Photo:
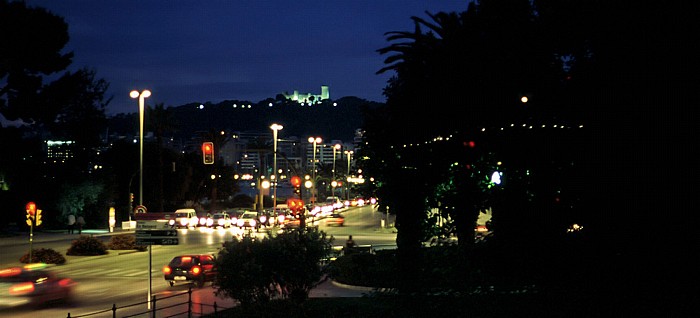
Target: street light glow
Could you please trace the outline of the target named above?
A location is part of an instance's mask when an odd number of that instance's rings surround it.
[[[316,201],[316,190],[315,186],[316,180],[315,168],[316,158],[316,145],[322,142],[322,139],[319,137],[309,137],[308,139],[309,143],[313,143],[313,150],[312,171],[312,177],[313,181],[312,186],[312,197],[311,201],[315,203]]]
[[[277,180],[276,176],[277,172],[277,143],[278,139],[277,137],[278,131],[283,129],[283,126],[276,123],[273,123],[270,127],[273,132],[273,174],[270,179],[275,180],[273,187],[273,208],[277,206],[277,197],[276,193],[277,187]]]

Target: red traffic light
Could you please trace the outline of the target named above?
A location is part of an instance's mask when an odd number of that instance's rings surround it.
[[[301,178],[298,176],[292,176],[290,180],[290,183],[295,187],[300,187],[301,183]]]
[[[303,209],[304,205],[304,204],[303,200],[299,199],[289,198],[288,200],[287,198],[287,203],[288,207],[291,211],[296,213],[297,212]]]
[[[26,212],[30,215],[35,215],[36,211],[36,204],[33,202],[28,202],[25,207],[26,208]]]
[[[213,142],[203,142],[202,145],[202,150],[203,160],[204,164],[213,164],[214,162],[214,147]]]

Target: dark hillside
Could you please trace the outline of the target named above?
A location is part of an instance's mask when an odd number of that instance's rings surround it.
[[[297,136],[301,138],[312,135],[320,136],[326,140],[338,139],[344,141],[351,141],[354,136],[354,131],[362,126],[361,107],[376,107],[383,104],[369,101],[354,97],[344,97],[334,101],[329,101],[311,106],[302,106],[296,102],[280,101],[269,99],[254,103],[246,101],[227,100],[216,104],[208,103],[203,104],[195,103],[167,108],[172,111],[174,124],[178,128],[173,137],[187,139],[198,132],[222,130],[231,131],[269,131],[269,125],[275,122],[283,125],[284,129],[280,136]],[[109,119],[109,133],[123,135],[138,135],[138,112],[129,114],[119,114]],[[145,131],[150,130],[146,124]]]

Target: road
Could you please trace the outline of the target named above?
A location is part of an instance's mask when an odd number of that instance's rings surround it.
[[[179,246],[152,246],[151,252],[119,251],[110,250],[109,254],[100,256],[66,256],[67,262],[63,265],[48,265],[58,276],[71,278],[78,283],[74,300],[67,304],[53,304],[40,308],[28,308],[0,309],[0,317],[67,317],[69,312],[71,317],[111,317],[111,311],[104,313],[113,306],[119,307],[116,314],[120,317],[145,312],[149,309],[147,305],[149,285],[149,269],[151,278],[151,295],[156,297],[155,308],[163,308],[172,303],[183,303],[187,301],[189,285],[176,285],[171,287],[162,279],[161,268],[177,255],[187,253],[216,253],[223,243],[238,233],[233,230],[178,229]],[[343,245],[348,235],[352,235],[358,245],[369,245],[386,246],[395,245],[396,234],[391,230],[380,227],[382,214],[369,207],[348,208],[343,214],[346,218],[346,227],[326,227],[322,222],[318,222],[318,228],[335,238],[334,245]],[[0,238],[0,264],[2,268],[21,265],[18,258],[28,250],[28,241],[16,238]],[[216,303],[219,308],[226,308],[237,305],[234,300],[217,297],[209,283],[202,288],[192,288],[192,302],[204,304],[198,310],[205,312],[213,312],[212,304]],[[51,248],[65,255],[70,243],[79,235],[37,233],[33,244],[34,248]],[[358,297],[368,290],[339,285],[329,280],[311,291],[310,297]],[[175,314],[187,309],[186,304],[159,311],[159,315]],[[110,234],[92,234],[108,243]],[[120,307],[138,303],[142,304],[124,309]],[[181,296],[163,299],[180,293]],[[257,233],[262,237],[265,233]]]

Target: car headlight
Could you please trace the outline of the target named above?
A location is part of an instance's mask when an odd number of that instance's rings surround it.
[[[236,224],[238,225],[236,226],[242,227],[244,225],[244,221],[241,219],[239,219]]]
[[[250,224],[252,227],[256,226],[256,221],[255,220],[251,220],[250,223]]]
[[[264,216],[260,216],[260,221],[261,223],[265,223],[267,219],[266,216],[262,215]]]

